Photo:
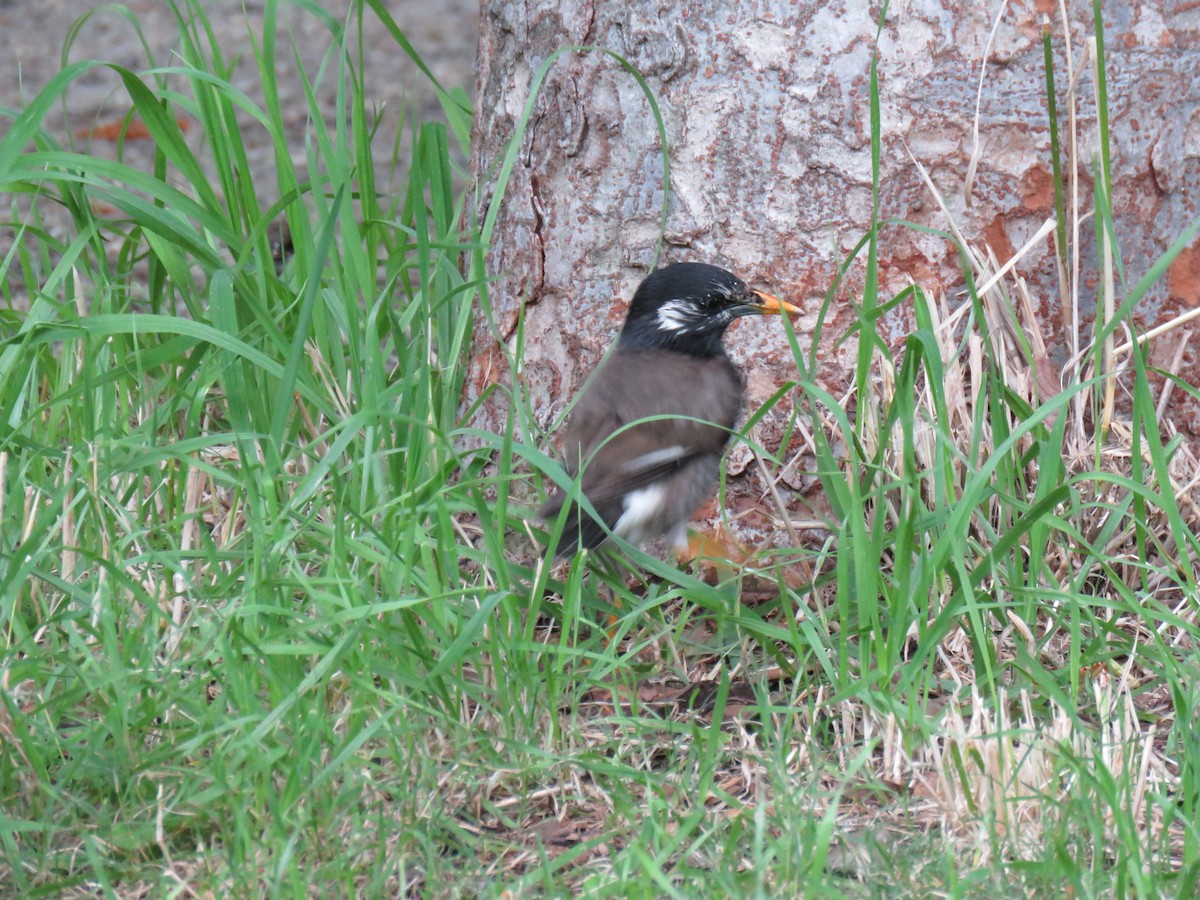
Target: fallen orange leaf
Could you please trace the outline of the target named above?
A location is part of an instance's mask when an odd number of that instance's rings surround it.
[[[151,135],[144,121],[134,118],[125,129],[125,118],[77,130],[76,137],[115,141],[120,139],[124,127],[124,139],[129,140],[140,140],[149,139]],[[175,122],[182,132],[187,132],[190,128],[190,120],[184,117],[178,117]]]

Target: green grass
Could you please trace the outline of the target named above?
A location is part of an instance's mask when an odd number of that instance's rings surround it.
[[[0,173],[14,243],[0,262],[0,629],[0,892],[23,896],[225,893],[235,896],[590,894],[624,896],[1014,895],[1189,895],[1200,872],[1196,549],[1197,513],[1183,487],[1196,462],[1156,415],[1157,392],[1141,350],[1128,352],[1129,415],[1103,412],[1104,356],[1084,353],[1061,394],[1039,398],[1029,388],[1037,327],[1007,281],[984,290],[989,263],[956,237],[971,295],[959,325],[920,288],[882,298],[875,245],[901,224],[876,218],[844,272],[859,271],[862,296],[831,285],[829,299],[858,304],[856,390],[848,402],[823,390],[818,351],[834,335],[792,336],[800,403],[790,426],[800,467],[818,476],[828,507],[797,547],[720,570],[715,584],[633,548],[605,565],[540,566],[523,519],[545,484],[564,477],[547,448],[522,441],[536,417],[516,388],[505,434],[474,433],[461,403],[469,342],[489,303],[483,265],[496,210],[477,210],[454,161],[471,121],[462,93],[434,84],[446,122],[404,122],[402,135],[381,133],[365,98],[359,29],[385,27],[414,66],[421,58],[377,2],[343,24],[305,3],[328,27],[334,47],[305,88],[311,115],[298,170],[275,88],[277,4],[268,1],[254,56],[264,100],[239,93],[199,3],[179,2],[179,55],[137,73],[117,67],[132,113],[153,136],[152,164],[102,160],[46,131],[45,115],[94,63],[71,65],[21,111],[6,111]],[[1115,330],[1196,231],[1196,225],[1137,281],[1115,261],[1116,302],[1096,342]],[[276,183],[251,184],[243,148],[251,131],[272,143]],[[893,347],[875,333],[878,319],[899,305],[912,317],[912,335]],[[295,252],[277,265],[270,242],[277,222],[287,221]],[[1098,230],[1113,235],[1110,196],[1095,196]],[[879,172],[878,88],[872,78],[873,152]],[[338,109],[326,117],[314,97],[332,83]]]

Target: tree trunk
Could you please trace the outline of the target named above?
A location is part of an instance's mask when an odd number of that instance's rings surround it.
[[[881,120],[881,214],[945,230],[947,222],[908,153],[927,170],[968,241],[990,246],[1002,264],[1055,213],[1042,40],[1043,14],[1050,16],[1062,130],[1066,132],[1067,48],[1058,4],[1045,0],[1004,5],[920,0],[893,3],[876,45],[877,11],[860,2],[728,0],[678,4],[657,0],[598,3],[581,0],[483,0],[473,169],[489,200],[497,163],[523,112],[537,69],[552,52],[569,45],[595,45],[623,56],[643,75],[661,107],[670,148],[671,191],[664,260],[711,261],[807,310],[796,329],[806,345],[822,297],[872,221],[870,66],[878,45]],[[510,375],[498,342],[511,342],[522,307],[526,318],[522,378],[542,427],[555,419],[613,338],[633,290],[655,261],[662,196],[660,144],[652,110],[636,81],[610,56],[594,51],[561,56],[541,88],[506,192],[488,258],[495,329],[480,323],[467,397]],[[1200,21],[1195,12],[1109,2],[1105,32],[1116,235],[1133,285],[1195,216],[1200,167]],[[964,284],[956,250],[948,240],[892,225],[879,238],[881,293],[895,294],[915,279],[929,293],[950,293]],[[779,321],[753,321],[732,328],[726,344],[747,375],[751,408],[796,372]],[[1066,357],[1054,243],[1045,239],[1020,263],[1039,317],[1056,360]],[[1200,303],[1200,247],[1191,246],[1138,309],[1150,325]],[[1078,77],[1081,145],[1073,162],[1064,146],[1064,170],[1078,166],[1081,197],[1090,208],[1098,147],[1091,62]],[[827,341],[817,378],[839,396],[852,377],[851,346]],[[852,325],[864,266],[854,265],[823,333],[836,338]],[[1091,6],[1072,2],[1070,28],[1074,67],[1092,27]],[[480,411],[476,425],[499,431],[508,412],[500,394]],[[1177,336],[1155,344],[1153,360],[1170,360]],[[760,434],[768,445],[778,436],[783,410]],[[980,150],[968,200],[965,187],[975,148]],[[1085,222],[1085,272],[1099,269],[1086,261],[1093,224]],[[908,326],[902,312],[891,323],[894,337]],[[1200,433],[1200,420],[1189,406],[1187,424]],[[978,145],[973,134],[978,96]]]

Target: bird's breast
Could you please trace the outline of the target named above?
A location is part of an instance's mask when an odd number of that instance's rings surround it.
[[[625,422],[652,416],[684,416],[703,420],[727,429],[733,426],[740,411],[743,388],[741,375],[728,357],[698,358],[670,351],[632,350],[620,351],[611,358],[590,391],[601,402],[607,401],[614,412]]]

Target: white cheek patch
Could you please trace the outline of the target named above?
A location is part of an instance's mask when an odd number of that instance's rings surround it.
[[[696,317],[694,306],[686,301],[672,300],[661,305],[658,310],[657,317],[660,329],[673,332],[686,331],[694,322]]]
[[[633,542],[639,542],[644,539],[643,535],[653,530],[648,528],[659,512],[666,495],[665,487],[661,485],[652,485],[627,493],[624,498],[624,511],[612,528],[615,533]]]

